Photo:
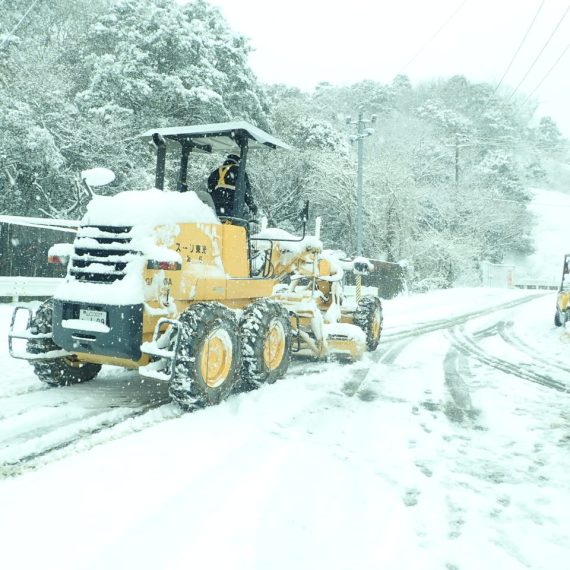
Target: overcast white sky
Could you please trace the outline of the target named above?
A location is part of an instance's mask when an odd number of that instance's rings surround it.
[[[209,0],[220,7],[233,29],[249,37],[254,51],[250,61],[253,69],[262,82],[288,84],[310,91],[321,81],[347,85],[365,79],[390,82],[397,73],[404,72],[414,81],[462,74],[473,80],[486,81],[497,84],[506,70],[543,0],[284,0]],[[509,95],[529,72],[516,93],[531,94],[567,47],[566,52],[533,96],[540,102],[539,113],[552,115],[566,136],[570,136],[570,11],[565,17],[535,65],[531,66],[570,4],[570,0],[545,0],[536,21],[503,82]],[[440,30],[454,12],[455,16]]]

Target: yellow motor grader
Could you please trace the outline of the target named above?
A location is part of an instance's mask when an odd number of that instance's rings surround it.
[[[556,308],[554,319],[555,326],[559,327],[564,325],[569,320],[570,314],[570,254],[566,254],[564,257],[564,261],[561,282],[557,297]]]
[[[68,263],[67,276],[50,299],[34,313],[27,307],[16,307],[8,336],[11,356],[28,359],[40,380],[56,387],[94,379],[103,364],[137,368],[141,375],[167,381],[172,399],[187,409],[218,403],[233,391],[273,382],[285,374],[292,354],[309,354],[320,359],[336,353],[355,359],[378,346],[382,327],[382,308],[379,298],[371,294],[351,303],[343,294],[342,278],[345,271],[367,273],[367,259],[347,260],[323,251],[317,226],[314,236],[307,236],[308,202],[303,211],[303,236],[297,237],[278,229],[256,226],[246,215],[244,175],[249,151],[259,149],[287,149],[288,145],[244,121],[206,125],[152,129],[140,135],[156,150],[156,187],[148,191],[124,192],[111,197],[95,196],[90,203],[70,250],[55,245],[50,251],[51,262]],[[237,180],[233,217],[217,217],[206,193],[187,190],[188,157],[197,152],[241,153],[241,165]],[[166,157],[174,152],[179,160],[177,191],[165,191]],[[15,338],[25,343],[25,350],[16,350]],[[22,324],[21,312],[27,313],[25,329]]]

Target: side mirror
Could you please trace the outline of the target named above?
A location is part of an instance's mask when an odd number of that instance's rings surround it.
[[[354,265],[354,270],[355,274],[363,275],[367,275],[369,273],[367,264],[362,262],[355,262]]]
[[[369,275],[373,269],[373,264],[367,259],[362,257],[358,257],[353,260],[353,272],[357,275]]]
[[[166,142],[163,136],[159,133],[153,133],[152,138],[152,140],[151,144],[157,149],[166,146]]]
[[[105,168],[92,168],[94,169],[85,170],[81,172],[81,178],[88,186],[93,187],[97,187],[104,186],[111,183],[115,180],[115,174],[112,170]]]

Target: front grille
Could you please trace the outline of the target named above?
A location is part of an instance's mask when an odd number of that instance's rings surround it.
[[[127,263],[141,253],[131,248],[131,226],[81,226],[78,231],[74,244],[74,253],[71,259],[70,273],[77,281],[96,283],[112,283],[123,279],[126,273]]]

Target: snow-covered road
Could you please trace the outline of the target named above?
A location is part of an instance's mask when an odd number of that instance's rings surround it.
[[[166,401],[164,386],[140,382],[135,374],[109,368],[89,384],[49,390],[38,384],[27,363],[10,359],[5,346],[10,306],[0,306],[0,361],[4,374],[0,381],[0,473],[13,476],[0,481],[0,536],[2,568],[162,569],[199,567],[241,569],[321,568],[336,569],[566,569],[570,553],[570,372],[565,356],[570,336],[552,325],[555,294],[538,294],[523,303],[529,292],[485,289],[455,289],[385,302],[385,336],[378,350],[355,365],[295,363],[284,380],[253,392],[235,395],[219,406],[184,415]]]

